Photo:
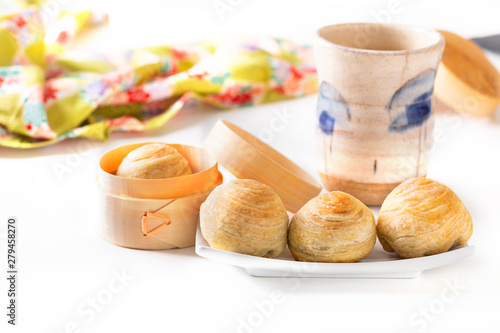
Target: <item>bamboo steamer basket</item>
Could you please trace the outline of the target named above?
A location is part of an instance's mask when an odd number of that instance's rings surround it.
[[[100,191],[101,201],[101,234],[104,239],[118,246],[138,249],[157,250],[188,247],[194,245],[200,206],[214,188],[222,183],[223,179],[216,162],[201,148],[186,145],[174,144],[169,144],[188,160],[194,174],[185,176],[165,179],[134,179],[116,176],[115,174],[124,157],[130,152],[146,143],[130,144],[111,150],[102,156],[99,163],[98,177],[96,183]]]
[[[446,43],[441,62],[436,76],[435,87],[435,93],[440,102],[455,111],[474,117],[487,117],[492,115],[495,111],[500,103],[500,73],[488,60],[480,47],[473,42],[447,31],[438,31],[444,36]]]

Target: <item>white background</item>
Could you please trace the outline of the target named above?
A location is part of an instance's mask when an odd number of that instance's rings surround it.
[[[79,140],[66,141],[51,147],[24,151],[0,148],[0,217],[4,222],[10,214],[19,217],[19,298],[18,327],[8,327],[8,332],[63,332],[75,322],[81,332],[236,332],[241,321],[259,317],[257,303],[268,302],[274,292],[282,293],[281,302],[265,315],[261,323],[244,332],[500,332],[500,252],[498,242],[500,231],[500,110],[490,119],[475,119],[453,115],[437,115],[436,128],[441,134],[435,145],[428,176],[446,184],[460,196],[473,216],[475,232],[469,242],[478,248],[473,256],[451,265],[425,272],[417,278],[406,280],[332,279],[303,279],[297,280],[254,278],[241,269],[197,257],[193,248],[167,251],[144,251],[125,249],[107,243],[98,237],[98,204],[94,185],[98,158],[107,150],[127,143],[153,140],[199,145],[218,118],[223,117],[257,135],[279,110],[296,116],[282,132],[277,133],[270,144],[315,176],[314,133],[315,95],[307,98],[230,111],[219,111],[194,108],[183,110],[161,129],[141,134],[113,134],[109,141],[102,143]],[[214,0],[152,1],[61,1],[63,8],[90,8],[110,12],[110,25],[96,33],[86,34],[80,51],[113,50],[129,47],[197,41],[216,36],[235,34],[272,35],[309,43],[315,28],[332,23],[377,20],[377,13],[388,8],[390,1],[307,1],[221,0],[234,8],[220,17],[213,6]],[[500,8],[497,1],[402,1],[397,14],[391,15],[390,21],[453,31],[467,37],[500,33]],[[123,270],[134,278],[90,319],[90,314],[80,315],[76,312],[91,298],[104,294],[115,273]],[[5,329],[6,280],[2,278],[0,284],[1,332]],[[450,283],[463,286],[452,301],[444,303],[439,299]],[[72,171],[59,178],[54,170],[54,163],[69,165]],[[429,308],[430,318],[425,320],[417,313]],[[5,249],[5,223],[2,222],[2,254]],[[5,255],[1,254],[0,270],[6,271]],[[500,56],[487,55],[500,68]]]

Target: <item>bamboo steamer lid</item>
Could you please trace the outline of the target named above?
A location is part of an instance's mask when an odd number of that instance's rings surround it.
[[[493,114],[500,103],[500,73],[488,60],[480,47],[473,42],[447,31],[438,31],[444,36],[446,43],[439,68],[436,76],[435,87],[435,93],[438,99],[450,108],[458,112],[475,117],[487,117]]]
[[[208,135],[203,145],[208,154],[209,154],[237,178],[257,180],[269,186],[279,195],[288,211],[295,213],[305,204],[320,193],[322,187],[318,182],[298,166],[281,154],[257,138],[233,124],[227,121],[219,119]]]

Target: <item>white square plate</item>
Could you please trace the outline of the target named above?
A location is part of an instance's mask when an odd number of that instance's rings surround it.
[[[445,253],[413,259],[401,259],[397,254],[385,252],[377,241],[372,252],[366,257],[355,263],[315,263],[295,261],[287,247],[278,258],[265,258],[242,254],[211,248],[202,235],[198,223],[195,250],[199,256],[216,261],[241,267],[245,269],[251,276],[266,277],[322,277],[345,278],[415,278],[423,271],[446,265],[464,258],[473,254],[475,250],[474,246],[465,245],[460,247],[455,247]]]

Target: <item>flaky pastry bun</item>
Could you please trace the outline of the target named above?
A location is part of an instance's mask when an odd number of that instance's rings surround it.
[[[116,175],[129,178],[154,179],[160,179],[184,176],[192,174],[188,161],[174,148],[166,144],[160,143],[153,143],[144,145],[132,151],[124,158],[117,171]]]
[[[280,198],[270,187],[255,180],[240,179],[221,185],[214,189],[205,202],[201,205],[200,216],[200,225],[202,234],[211,247],[218,249],[256,256],[269,257],[275,257],[282,253],[286,245],[288,221],[288,214]]]
[[[338,191],[334,191],[319,196],[311,200],[294,215],[290,224],[288,236],[288,246],[294,258],[301,261],[322,262],[354,262],[368,255],[372,250],[376,241],[376,229],[374,216],[368,207],[356,198],[346,193]]]
[[[378,237],[384,249],[389,252],[396,252],[403,258],[413,258],[442,253],[448,251],[451,247],[463,245],[468,241],[472,234],[473,228],[472,219],[468,211],[458,196],[446,186],[436,181],[423,177],[406,180],[392,191],[382,204],[377,226]]]

